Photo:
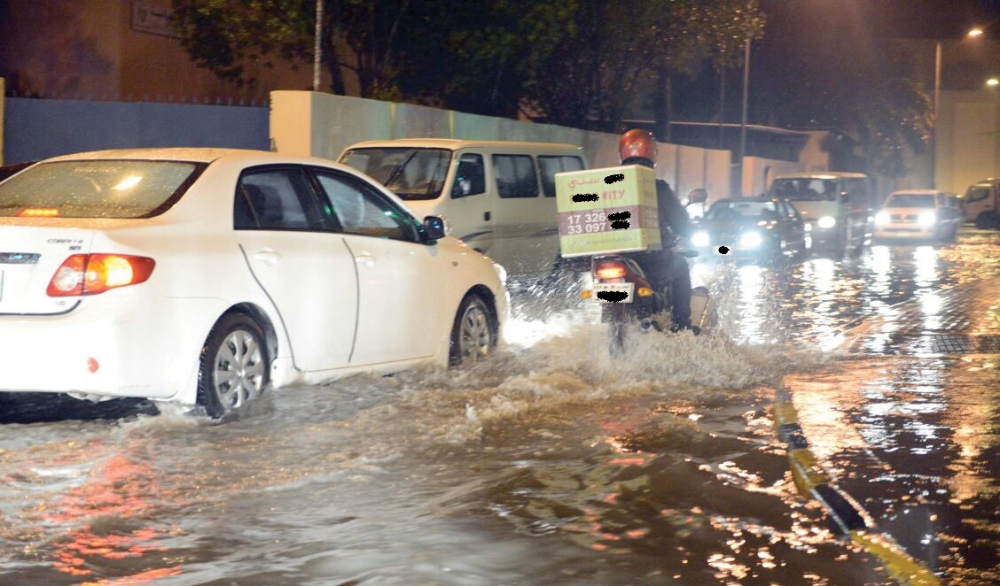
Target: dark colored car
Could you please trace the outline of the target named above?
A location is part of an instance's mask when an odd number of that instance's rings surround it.
[[[721,199],[715,202],[702,219],[698,220],[696,229],[691,239],[692,246],[704,256],[722,255],[759,260],[772,260],[785,257],[798,258],[806,252],[808,235],[806,225],[798,211],[791,202],[769,197],[741,197]]]

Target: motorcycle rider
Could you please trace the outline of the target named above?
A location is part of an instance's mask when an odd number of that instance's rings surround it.
[[[633,253],[633,257],[643,270],[655,290],[662,291],[668,287],[671,293],[671,304],[672,332],[691,328],[691,288],[690,270],[685,257],[672,249],[678,239],[691,237],[693,227],[688,214],[666,181],[657,178],[656,187],[661,243],[662,249]],[[656,140],[650,132],[640,129],[632,129],[622,134],[619,140],[619,157],[622,165],[642,165],[651,169],[655,168],[658,149]]]

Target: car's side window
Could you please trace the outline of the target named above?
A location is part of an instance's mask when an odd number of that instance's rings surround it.
[[[542,179],[543,193],[545,197],[555,197],[556,193],[554,175],[557,173],[583,170],[584,166],[581,158],[572,156],[556,156],[542,155],[538,157],[538,161]]]
[[[493,155],[492,160],[496,178],[498,195],[502,198],[529,198],[538,196],[538,183],[534,164],[532,158],[527,155]]]
[[[316,172],[317,180],[328,198],[334,215],[345,233],[408,241],[418,241],[418,229],[413,218],[388,199],[356,178],[326,170]]]
[[[483,158],[478,154],[466,153],[461,155],[451,193],[453,198],[458,198],[485,193],[485,172]]]
[[[242,175],[237,187],[234,203],[234,228],[254,230],[325,230],[327,227],[314,195],[309,188],[304,172],[301,168],[280,168],[246,172]]]

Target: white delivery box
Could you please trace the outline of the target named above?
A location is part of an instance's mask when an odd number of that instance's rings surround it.
[[[555,180],[561,255],[565,257],[589,256],[612,253],[656,250],[661,248],[654,170],[638,165],[625,166],[560,173],[555,174]]]

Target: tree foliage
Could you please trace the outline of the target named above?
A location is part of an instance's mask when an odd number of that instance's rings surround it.
[[[185,48],[197,64],[238,85],[257,83],[247,67],[250,62],[268,67],[300,67],[313,61],[315,42],[316,0],[173,0],[173,24]],[[343,94],[346,90],[342,70],[352,71],[357,75],[360,94],[365,97],[397,99],[396,80],[402,65],[398,49],[401,33],[420,15],[414,14],[411,0],[323,0],[323,18],[321,48],[326,69],[330,74],[333,92]]]
[[[926,89],[913,76],[913,71],[902,63],[902,54],[890,40],[874,36],[864,3],[846,5],[843,11],[830,11],[818,0],[795,11],[776,8],[771,15],[774,20],[787,19],[782,28],[795,34],[767,35],[761,56],[763,63],[760,74],[750,86],[757,89],[753,97],[757,118],[785,128],[832,128],[850,138],[830,144],[853,145],[853,153],[843,152],[859,166],[844,170],[865,171],[891,177],[901,177],[907,173],[905,162],[910,153],[918,155],[925,153],[932,123],[931,101]]]
[[[362,96],[430,103],[476,113],[513,116],[525,103],[550,121],[571,126],[609,129],[618,125],[640,88],[664,73],[682,72],[697,60],[711,57],[724,66],[740,58],[734,49],[748,35],[757,36],[763,23],[757,0],[632,0],[626,4],[599,0],[443,0],[416,2],[409,0],[323,0],[324,15],[322,48],[334,93],[345,93],[344,70],[356,74]],[[315,0],[173,0],[175,27],[185,48],[198,64],[237,84],[255,84],[246,64],[300,66],[312,62],[315,28]]]

